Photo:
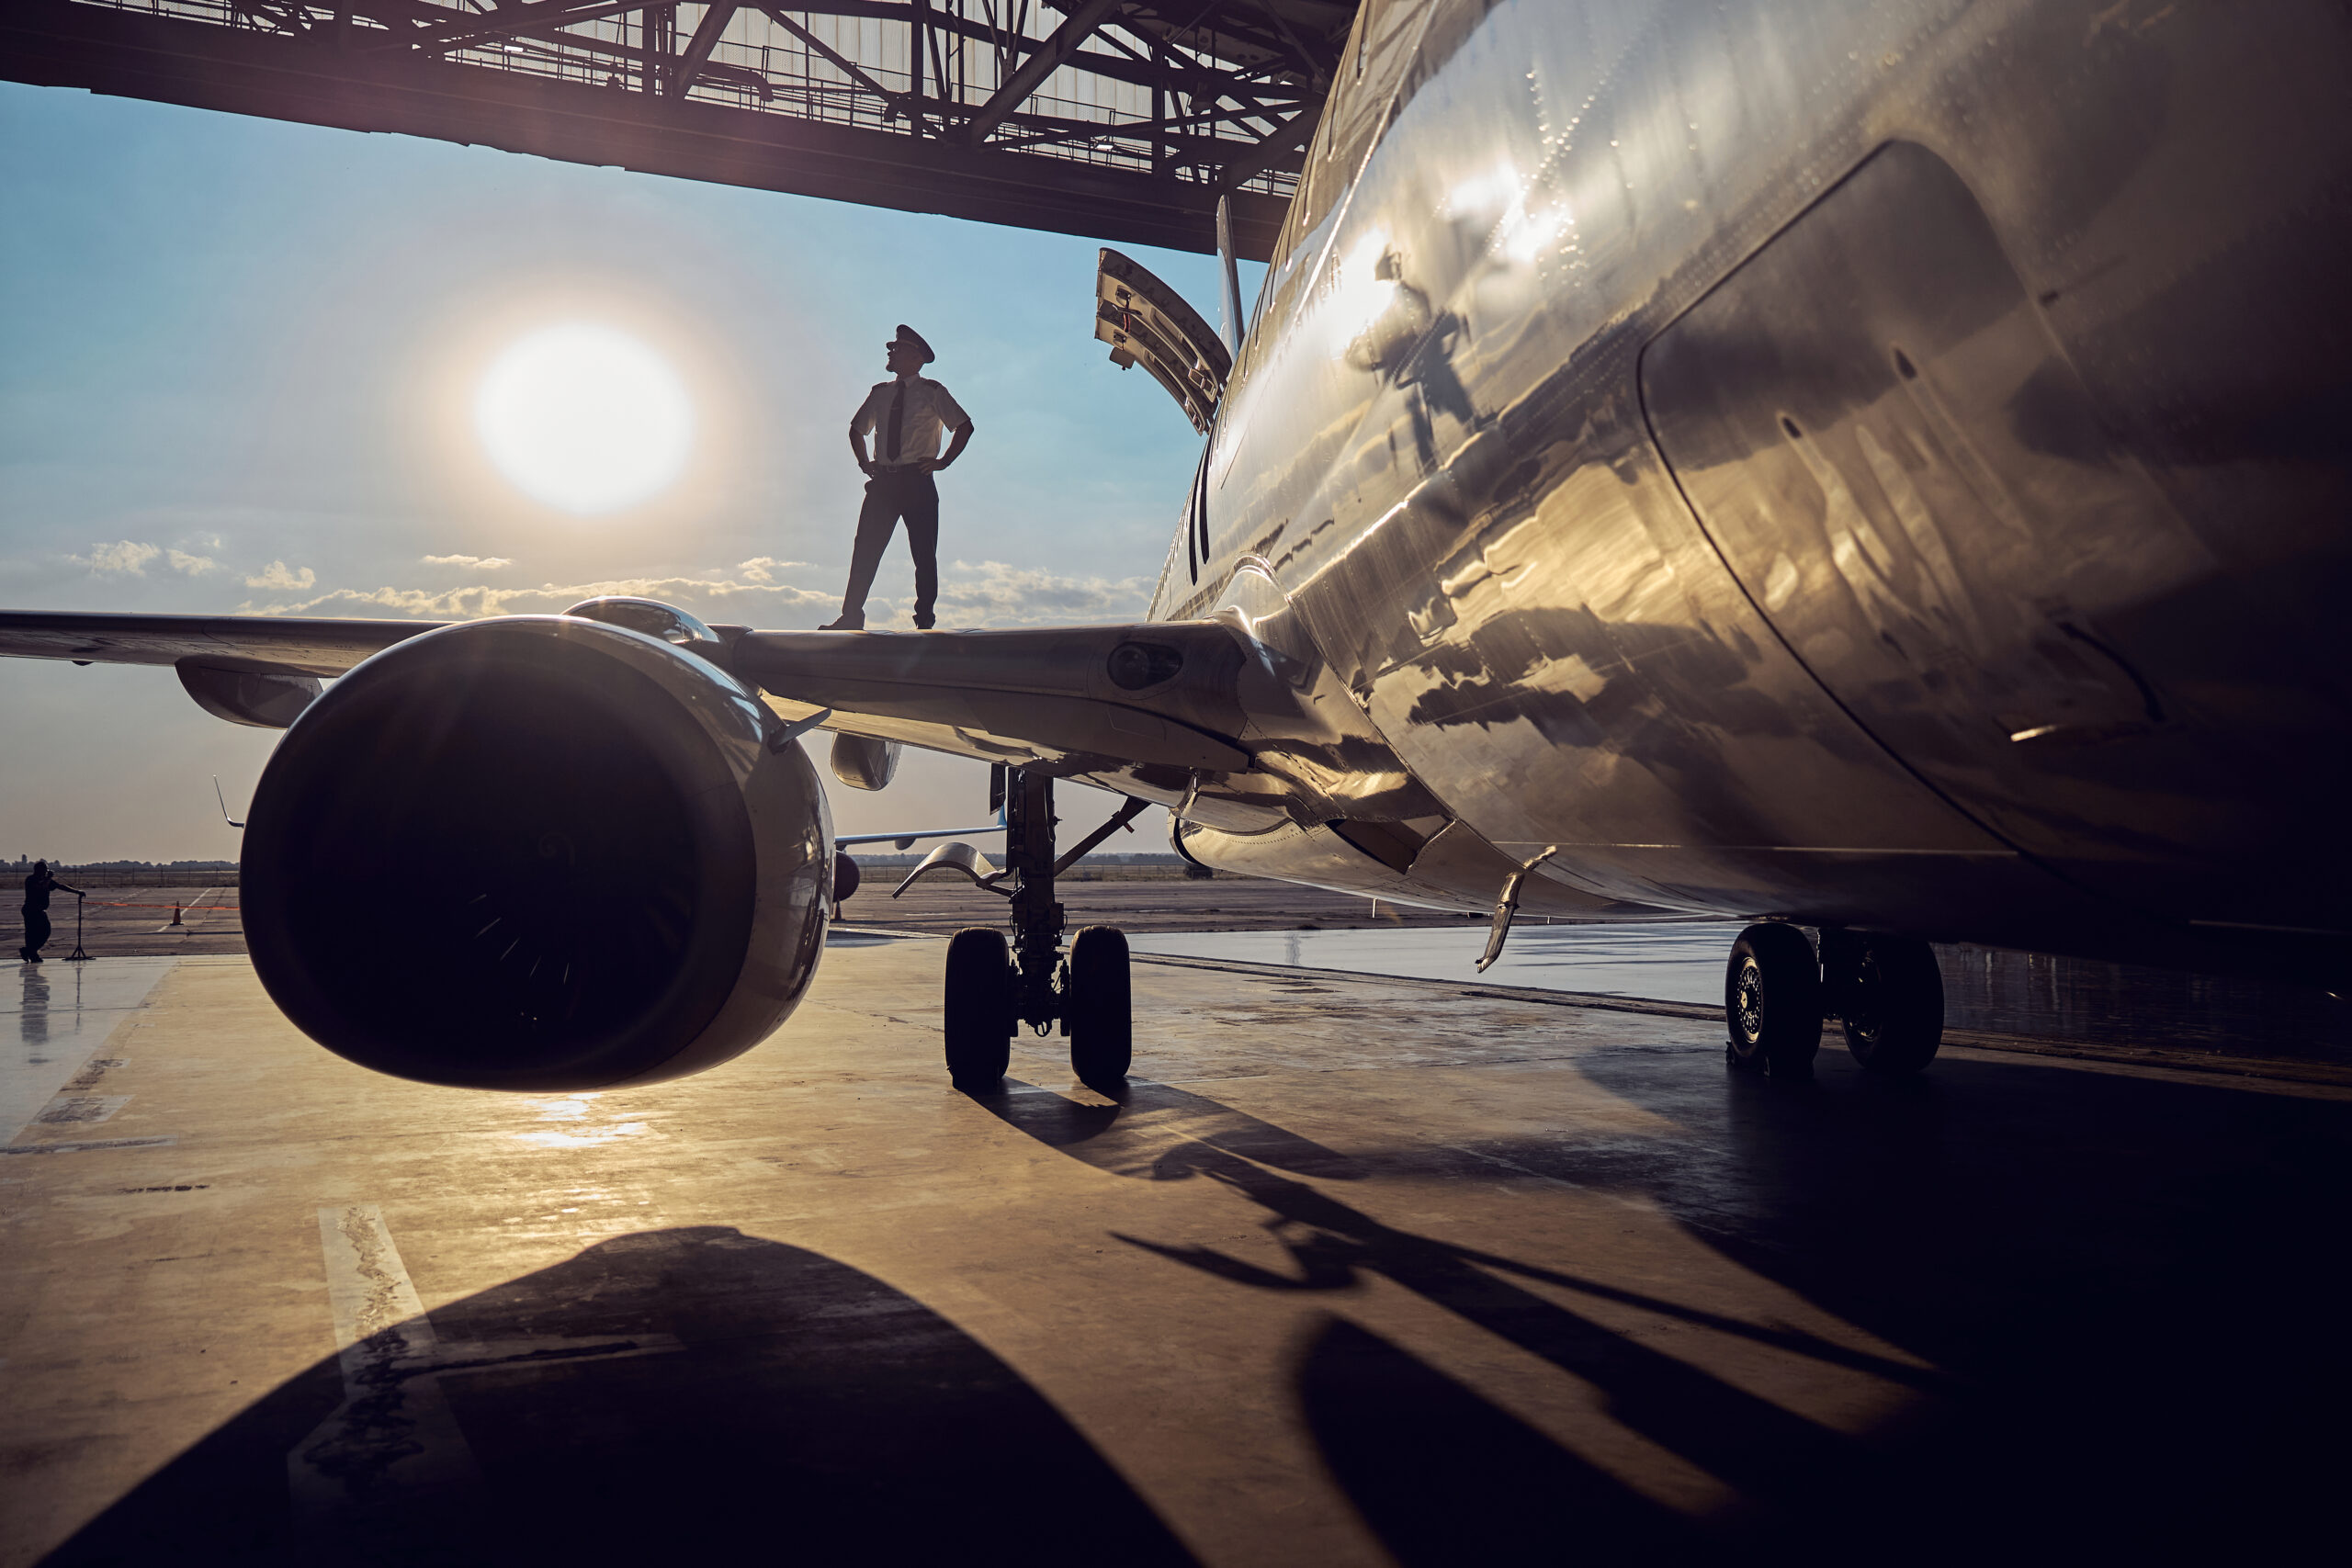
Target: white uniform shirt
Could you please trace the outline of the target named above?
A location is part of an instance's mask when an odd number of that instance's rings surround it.
[[[869,434],[873,437],[873,461],[883,466],[902,465],[940,456],[942,432],[966,424],[969,417],[943,385],[917,376],[905,383],[905,401],[901,411],[899,448],[895,458],[888,455],[887,435],[891,405],[902,383],[896,378],[876,384],[852,420],[852,434]]]

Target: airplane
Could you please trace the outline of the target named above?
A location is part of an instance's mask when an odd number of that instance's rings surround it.
[[[2268,975],[2341,988],[2347,977],[2346,849],[2352,278],[2352,26],[2337,4],[2144,0],[1366,0],[1249,321],[1228,285],[1224,335],[1128,258],[1104,252],[1094,318],[1118,365],[1144,363],[1203,434],[1202,452],[1143,622],[899,635],[718,627],[645,600],[462,623],[8,613],[0,653],[173,665],[192,698],[224,719],[286,728],[250,805],[242,902],[255,971],[289,1020],[352,1060],[432,1083],[534,1090],[609,1088],[697,1071],[767,1038],[805,994],[822,952],[834,839],[802,729],[830,729],[835,775],[874,788],[909,744],[1004,764],[1011,931],[967,930],[945,952],[944,1055],[958,1086],[995,1085],[1017,1028],[1064,1029],[1081,1080],[1116,1080],[1132,1061],[1125,940],[1106,927],[1061,942],[1051,790],[1069,780],[1169,807],[1177,851],[1214,869],[1491,915],[1490,958],[1518,909],[1596,920],[1701,914],[1746,919],[1725,967],[1726,1060],[1736,1068],[1805,1077],[1831,1013],[1864,1069],[1896,1077],[1928,1066],[1943,1030],[1936,941]]]

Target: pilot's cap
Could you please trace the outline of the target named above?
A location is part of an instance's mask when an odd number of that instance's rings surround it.
[[[908,325],[901,323],[897,326],[894,345],[901,345],[913,349],[922,363],[928,364],[936,359],[935,353],[926,340]]]

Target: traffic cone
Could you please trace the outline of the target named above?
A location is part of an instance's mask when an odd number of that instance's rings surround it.
[[[186,929],[183,922],[180,904],[175,903],[173,907],[173,911],[169,923],[169,927]]]

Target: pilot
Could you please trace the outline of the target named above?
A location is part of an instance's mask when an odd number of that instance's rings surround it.
[[[24,944],[19,949],[19,960],[36,964],[43,962],[39,951],[51,937],[51,924],[47,912],[51,890],[61,889],[82,897],[82,890],[66,886],[51,874],[46,861],[36,861],[32,873],[26,879],[24,902],[21,908],[25,935]]]
[[[973,432],[973,422],[944,387],[918,374],[935,355],[925,339],[901,323],[886,348],[886,365],[894,378],[876,384],[852,420],[848,436],[860,468],[868,477],[854,547],[850,574],[840,617],[820,630],[863,630],[865,598],[897,522],[904,518],[915,568],[914,624],[919,630],[933,627],[937,590],[938,495],[932,474],[951,465],[964,451]],[[944,455],[939,451],[942,430],[953,433]],[[876,451],[868,457],[867,434],[875,436]]]

